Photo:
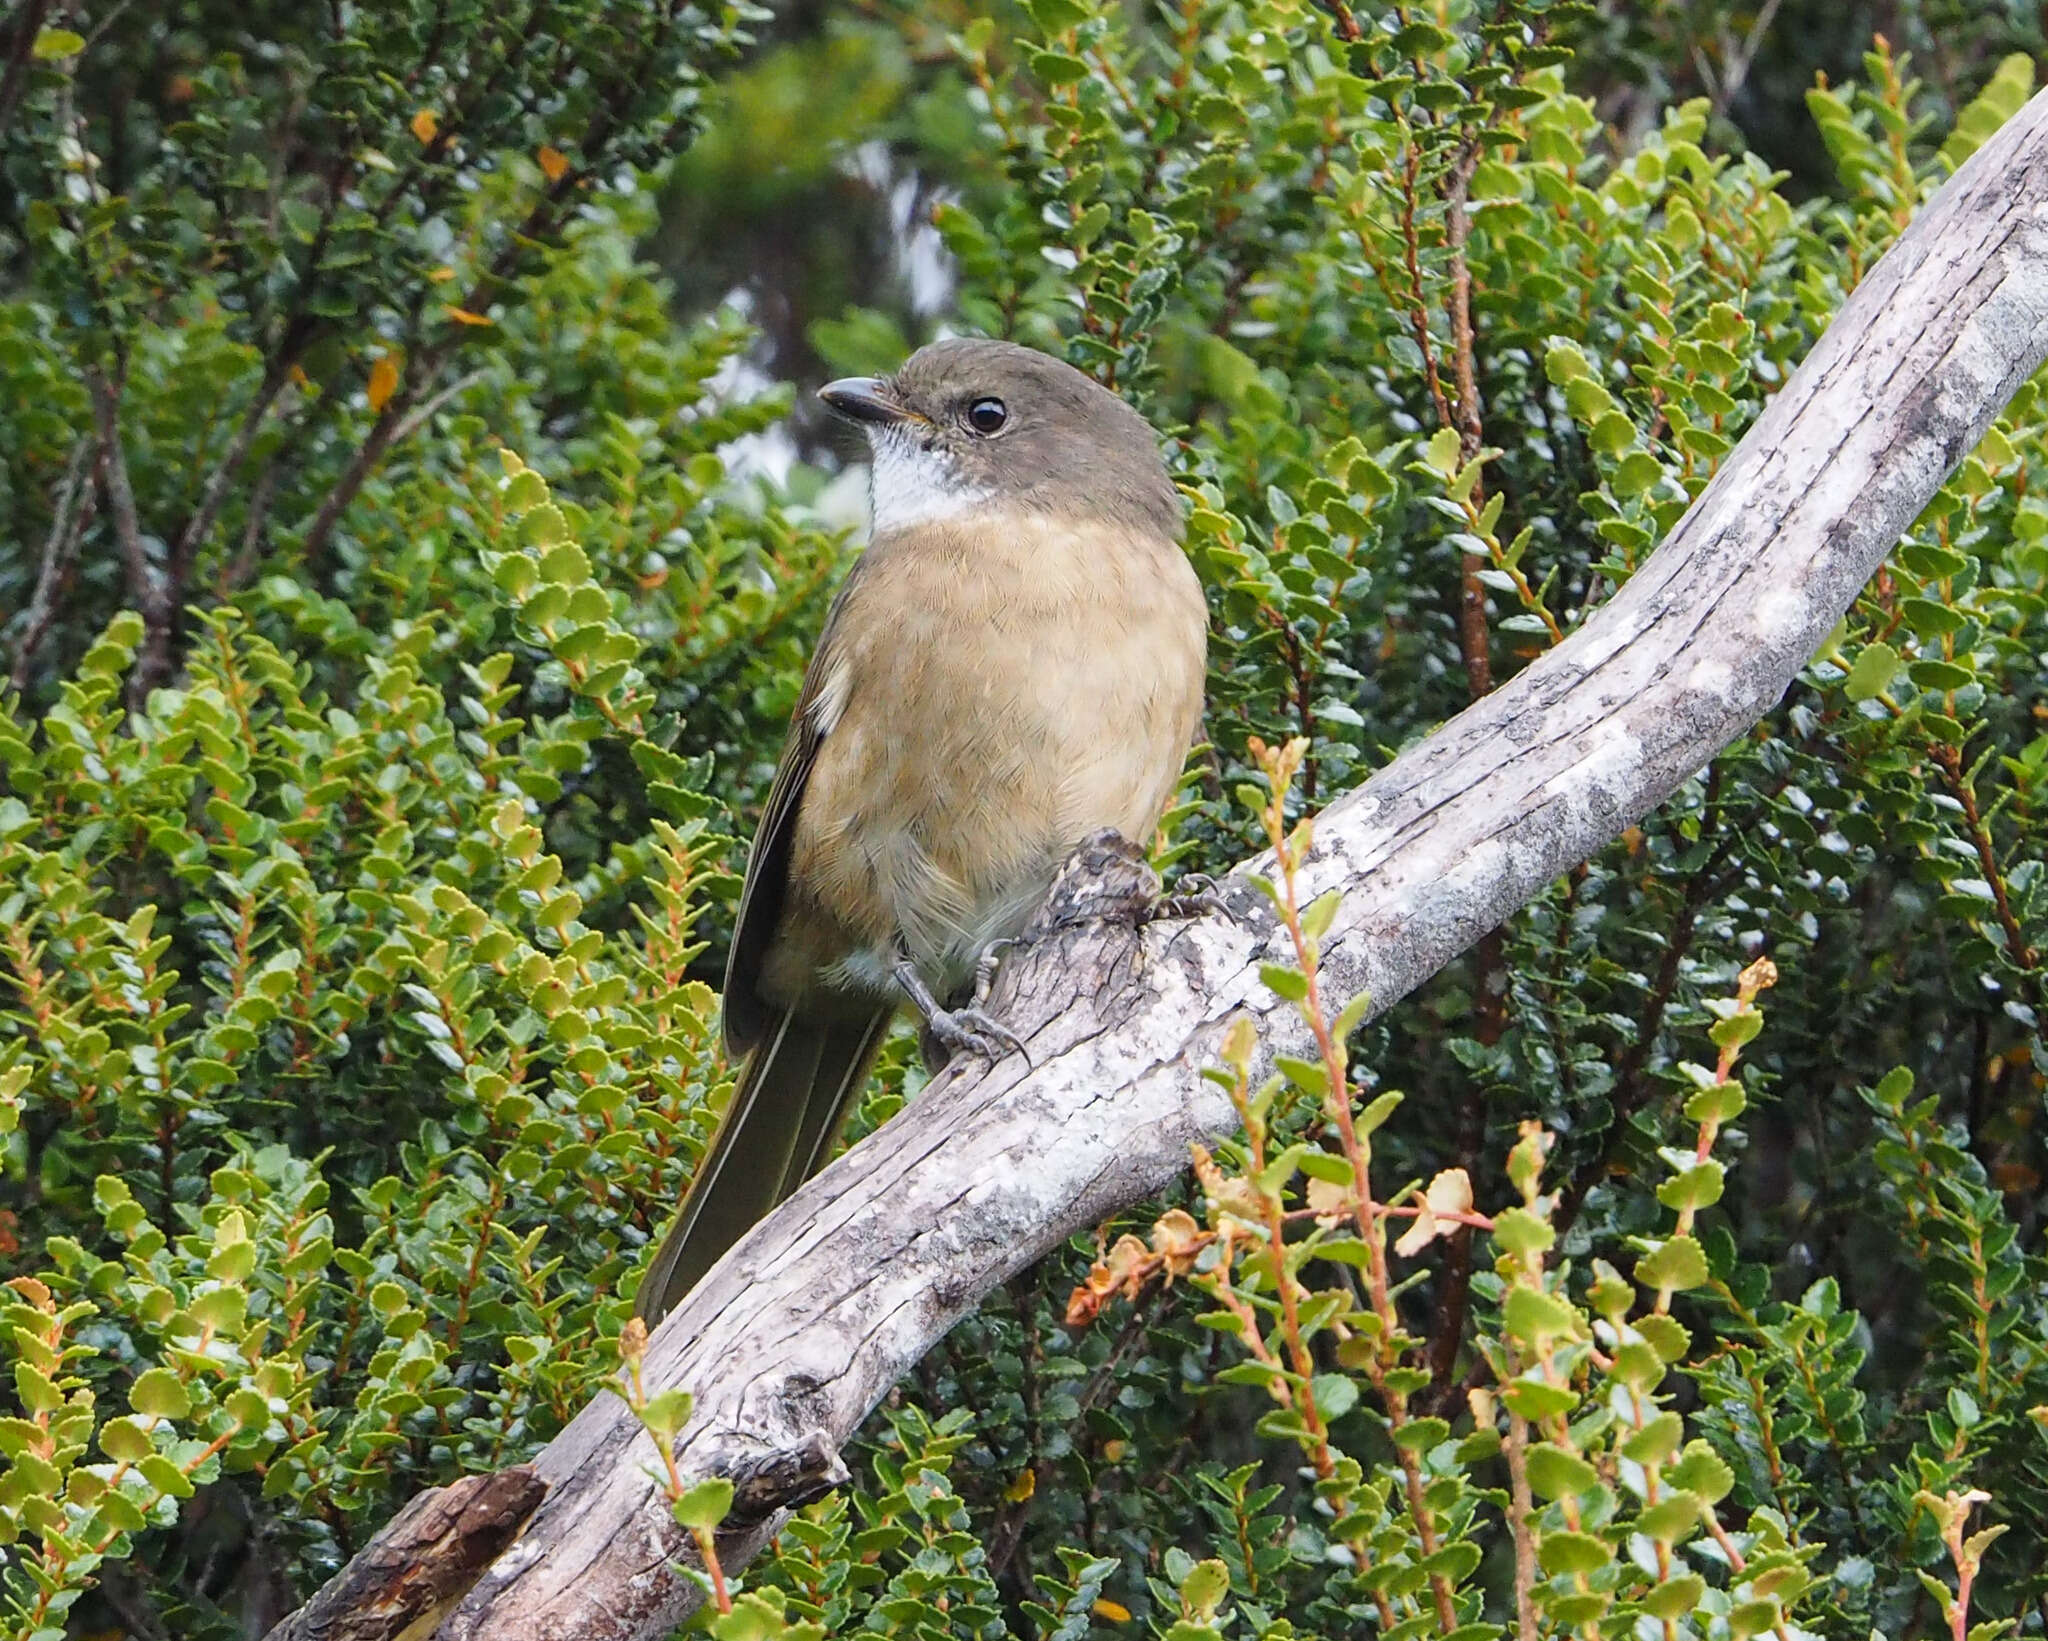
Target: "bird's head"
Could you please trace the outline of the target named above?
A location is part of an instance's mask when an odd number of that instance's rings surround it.
[[[1174,540],[1180,533],[1180,504],[1150,426],[1125,402],[1081,372],[1050,356],[1008,342],[953,338],[925,346],[891,376],[841,379],[822,387],[819,395],[836,414],[860,427],[871,446],[874,531],[877,537],[913,526],[1011,509],[1064,518],[1108,522]]]

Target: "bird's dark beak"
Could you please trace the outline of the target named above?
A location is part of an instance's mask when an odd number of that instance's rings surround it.
[[[902,404],[887,379],[867,377],[837,379],[819,389],[819,396],[835,414],[858,424],[884,426],[922,419]]]

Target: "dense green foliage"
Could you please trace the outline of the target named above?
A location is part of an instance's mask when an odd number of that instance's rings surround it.
[[[0,1635],[262,1633],[423,1485],[526,1456],[618,1374],[634,1276],[707,1138],[725,1085],[709,979],[736,860],[828,589],[852,548],[831,460],[801,417],[786,479],[741,458],[797,401],[746,370],[885,367],[938,321],[870,207],[900,191],[947,253],[946,323],[1056,350],[1130,396],[1168,437],[1214,619],[1208,726],[1161,856],[1215,868],[1268,841],[1581,623],[1646,557],[1914,208],[2033,87],[2025,21],[1991,5],[1891,7],[1934,56],[1931,90],[1881,41],[1856,79],[1768,111],[1827,161],[1795,186],[1742,145],[1729,69],[1756,17],[1741,8],[1188,0],[1157,11],[1035,0],[1016,10],[878,1],[786,39],[745,8],[598,1],[14,8],[0,26],[0,1097],[0,1271],[11,1398],[0,1417]],[[1313,985],[1318,908],[1291,906],[1298,961],[1268,978],[1332,1031],[1325,1054],[1262,1090],[1220,1066],[1248,1122],[1180,1191],[1011,1284],[901,1385],[850,1456],[856,1484],[793,1520],[721,1625],[917,1635],[1491,1634],[1945,1635],[1962,1567],[1973,1619],[2048,1620],[2048,1262],[2041,1222],[2048,821],[2048,400],[2034,383],[1964,465],[1778,709],[1670,802],[1371,1028],[1330,1020]],[[915,1093],[908,1041],[891,1046],[857,1132]],[[747,288],[773,347],[722,296]]]

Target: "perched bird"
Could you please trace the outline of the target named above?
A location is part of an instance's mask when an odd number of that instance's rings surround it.
[[[871,450],[872,539],[834,599],[809,667],[747,867],[724,989],[724,1041],[741,1066],[728,1109],[677,1221],[639,1289],[638,1312],[651,1323],[673,1307],[737,1238],[820,1167],[899,1007],[913,1005],[938,1046],[998,1056],[1015,1038],[964,1000],[983,949],[1020,932],[1075,845],[1104,826],[1144,842],[1168,803],[1201,716],[1207,638],[1204,593],[1181,547],[1181,508],[1150,426],[1122,400],[1064,362],[1004,341],[955,339],[923,347],[893,377],[837,380],[820,391],[827,406],[863,430]]]

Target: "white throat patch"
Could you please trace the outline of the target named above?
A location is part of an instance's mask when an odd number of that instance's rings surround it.
[[[876,537],[921,524],[958,518],[980,510],[991,498],[992,492],[969,481],[946,453],[927,449],[919,440],[892,430],[881,430],[870,437],[872,463],[870,483],[872,532]]]

